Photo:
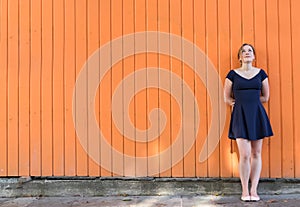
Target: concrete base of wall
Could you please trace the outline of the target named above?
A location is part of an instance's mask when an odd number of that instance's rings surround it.
[[[238,195],[241,193],[241,187],[239,179],[233,178],[228,179],[196,178],[114,178],[69,177],[35,177],[33,178],[0,178],[0,197],[9,197],[46,196],[50,197],[73,196],[80,196],[84,197],[89,196],[144,196],[149,195],[153,196],[162,195]],[[295,194],[300,193],[300,179],[261,179],[259,187],[259,194],[263,195],[266,194],[270,195],[275,194]]]

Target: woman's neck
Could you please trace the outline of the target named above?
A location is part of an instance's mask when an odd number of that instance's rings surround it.
[[[253,68],[252,65],[252,63],[242,63],[241,69],[245,71],[247,71]]]

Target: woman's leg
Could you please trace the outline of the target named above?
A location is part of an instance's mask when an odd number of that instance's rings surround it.
[[[250,167],[251,149],[251,143],[249,140],[243,139],[236,139],[239,151],[239,170],[242,187],[242,196],[249,196],[249,190],[248,186],[250,175]]]
[[[251,142],[252,149],[251,154],[251,173],[250,177],[251,181],[251,191],[250,189],[251,196],[253,196],[257,197],[257,189],[259,181],[262,165],[261,155],[263,139],[260,140],[254,141]]]

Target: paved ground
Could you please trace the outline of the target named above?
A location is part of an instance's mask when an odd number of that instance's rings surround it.
[[[188,206],[211,207],[215,206],[218,207],[224,206],[231,207],[241,207],[239,206],[254,207],[300,207],[300,194],[286,194],[284,195],[261,195],[262,200],[258,202],[241,202],[238,196],[213,196],[207,195],[203,196],[197,195],[199,196],[121,196],[87,197],[33,197],[11,198],[0,198],[0,207],[11,207],[15,206],[22,207],[39,207],[37,206],[46,207],[69,207],[86,206],[90,207],[95,206],[101,206],[127,207],[131,206],[146,207],[179,207],[183,206],[190,207]]]
[[[300,179],[262,179],[260,183],[258,191],[261,195],[261,201],[257,202],[244,202],[240,201],[241,186],[238,179],[209,179],[203,178],[185,179],[171,178],[173,179],[159,178],[66,178],[45,178],[28,179],[24,178],[6,178],[0,179],[0,207],[48,207],[56,207],[101,206],[148,207],[169,207],[192,206],[209,207],[218,206],[237,207],[241,206],[266,207],[300,207]]]

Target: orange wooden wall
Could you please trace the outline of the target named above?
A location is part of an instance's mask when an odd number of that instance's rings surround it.
[[[236,144],[227,138],[230,108],[227,106],[227,116],[224,131],[221,126],[212,130],[221,138],[212,154],[207,154],[207,159],[199,163],[199,155],[209,131],[214,110],[219,110],[211,101],[206,87],[219,86],[208,78],[200,79],[192,68],[181,60],[170,55],[155,53],[135,53],[114,64],[101,80],[93,103],[86,101],[86,110],[94,110],[98,125],[110,148],[105,148],[104,142],[91,136],[98,135],[89,124],[93,119],[86,114],[87,122],[74,118],[73,94],[76,81],[87,59],[99,48],[117,38],[135,33],[149,31],[158,31],[182,37],[202,50],[212,63],[222,82],[230,68],[238,67],[237,50],[243,42],[253,43],[257,51],[256,65],[266,70],[269,74],[270,88],[270,100],[266,107],[276,136],[264,140],[262,177],[300,178],[300,62],[296,61],[300,54],[300,1],[294,0],[88,0],[0,0],[0,176],[18,176],[22,175],[43,176],[146,176],[169,177],[238,177]],[[164,115],[158,114],[157,122],[162,122],[163,116],[167,119],[165,127],[156,139],[138,141],[138,131],[146,130],[155,124],[149,121],[149,113],[154,107],[164,110]],[[130,131],[133,137],[128,137],[118,130],[112,117],[112,98],[119,85],[123,92],[120,98],[119,119],[124,121],[127,117],[136,127]],[[186,131],[178,136],[184,113],[179,105],[191,106],[199,109],[200,123],[196,122],[196,116],[191,115],[188,122],[182,123]],[[88,153],[82,146],[75,131],[73,117],[76,124],[83,124],[88,134]],[[134,40],[123,42],[123,51],[134,51],[146,43],[146,39]],[[182,79],[182,84],[175,84],[154,68],[161,68]],[[190,139],[186,133],[188,128],[197,139],[186,155],[184,145],[186,140]],[[189,103],[185,100],[184,82],[193,93],[198,104]],[[153,40],[155,44],[166,44],[165,48],[176,48],[184,56],[185,48],[170,41],[157,43]],[[154,77],[154,81],[170,88],[170,92],[150,86],[150,77]],[[91,83],[90,79],[100,78],[95,74],[87,73],[86,94]],[[127,106],[123,103],[128,94],[134,94],[129,104],[128,113],[123,113]],[[139,72],[139,76],[132,81],[122,82],[126,77]],[[110,56],[101,55],[100,59],[115,57],[119,50],[111,50]],[[169,159],[163,159],[160,155],[165,149],[170,149]],[[171,148],[177,136],[183,148]],[[93,148],[98,157],[94,159],[88,155]],[[177,156],[181,158],[179,162],[173,164],[171,159]],[[123,159],[115,160],[116,152],[123,155]],[[144,84],[146,89],[139,91],[136,87]],[[207,76],[207,67],[202,67],[203,74]],[[178,94],[178,100],[173,97],[173,92]],[[198,64],[194,54],[194,63]],[[218,100],[220,107],[223,100]],[[152,157],[158,158],[153,163]],[[208,140],[207,145],[213,144]]]

